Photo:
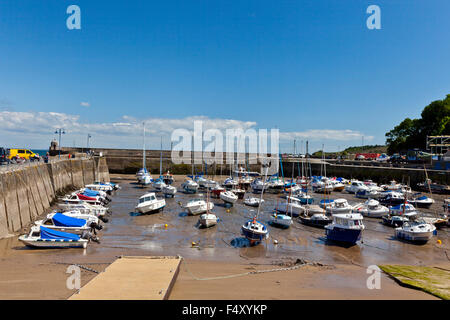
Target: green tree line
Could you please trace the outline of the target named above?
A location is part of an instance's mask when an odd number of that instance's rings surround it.
[[[407,151],[409,149],[418,148],[424,150],[426,146],[426,136],[443,135],[450,135],[450,94],[448,94],[445,99],[434,101],[424,108],[419,119],[414,119],[406,118],[399,124],[390,131],[385,134],[388,153],[390,154]]]

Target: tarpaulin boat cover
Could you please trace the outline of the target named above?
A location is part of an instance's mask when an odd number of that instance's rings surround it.
[[[68,227],[81,227],[85,225],[87,220],[75,218],[67,216],[61,213],[55,213],[52,219],[55,225],[55,226]]]
[[[41,226],[40,228],[41,234],[41,239],[69,240],[73,240],[77,241],[80,240],[80,236],[78,235],[73,234],[50,229]]]
[[[90,197],[94,197],[99,195],[99,193],[100,192],[96,191],[86,188],[83,193],[83,195],[89,196]]]
[[[95,201],[96,199],[92,197],[87,196],[82,194],[77,194],[77,195],[80,200],[84,200]]]

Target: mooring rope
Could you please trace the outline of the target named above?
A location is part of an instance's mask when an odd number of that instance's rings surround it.
[[[295,270],[300,268],[304,266],[312,265],[316,265],[316,263],[314,263],[308,262],[296,265],[291,267],[277,268],[262,270],[258,270],[241,273],[222,276],[204,278],[200,278],[194,275],[191,271],[188,266],[189,264],[183,259],[184,264],[186,268],[186,270],[190,275],[190,276],[196,280],[201,281],[216,280],[233,278],[242,276],[258,274],[273,272],[288,271]]]

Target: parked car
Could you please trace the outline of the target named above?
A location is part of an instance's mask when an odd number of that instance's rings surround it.
[[[20,161],[20,158],[24,158],[23,159],[32,161],[39,160],[40,158],[39,154],[37,154],[28,149],[10,149],[9,154],[9,159],[18,162]]]
[[[398,154],[394,154],[390,157],[389,162],[392,163],[405,163],[407,162],[406,157]]]
[[[8,149],[1,147],[0,148],[0,165],[4,164],[8,164],[10,162],[9,158],[9,154]]]

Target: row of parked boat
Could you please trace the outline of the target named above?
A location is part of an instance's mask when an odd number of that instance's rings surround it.
[[[109,182],[105,183],[97,182],[96,183],[88,185],[59,199],[58,204],[58,209],[50,213],[43,219],[35,221],[31,227],[29,233],[19,237],[19,241],[30,247],[49,248],[66,248],[71,247],[86,248],[90,241],[100,242],[96,232],[102,230],[102,223],[108,222],[107,214],[109,213],[108,204],[112,201],[111,196],[114,190],[119,189],[119,185]]]

